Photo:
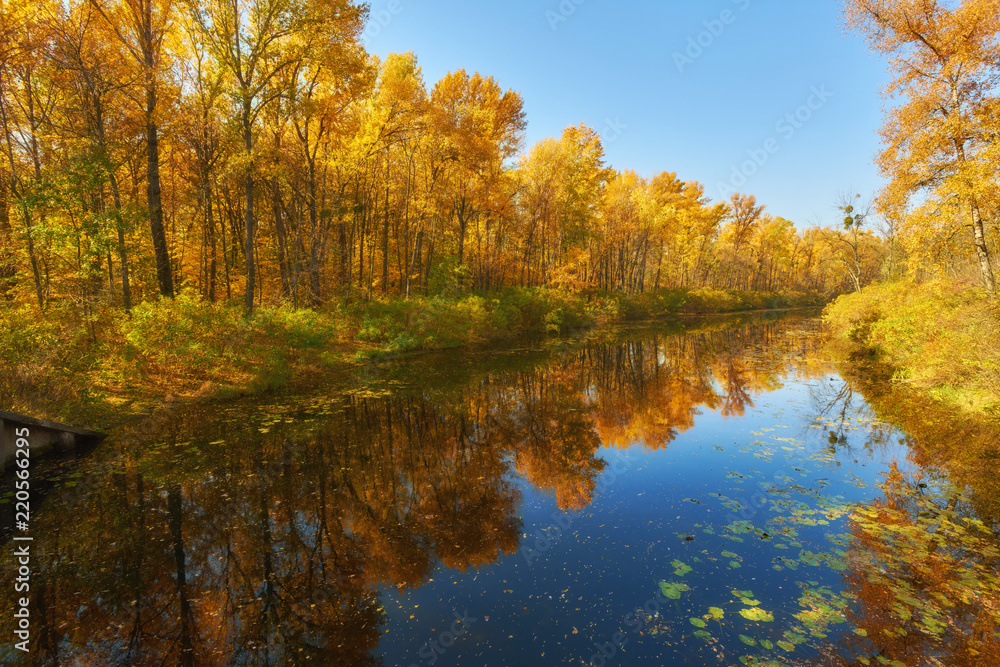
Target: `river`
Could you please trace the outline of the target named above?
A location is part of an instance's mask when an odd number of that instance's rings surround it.
[[[3,646],[0,661],[28,664],[101,665],[381,665],[395,667],[602,665],[997,665],[1000,661],[995,431],[959,425],[852,372],[830,354],[816,317],[793,312],[638,325],[488,349],[455,351],[361,367],[353,380],[299,395],[177,409],[135,423],[82,457],[38,463],[32,470],[39,489],[32,518],[31,655]],[[13,480],[4,478],[5,535],[9,535]],[[0,593],[5,609],[14,610],[18,596],[11,581]],[[6,573],[17,571],[9,537],[3,552]],[[4,614],[5,637],[13,636],[10,614]]]

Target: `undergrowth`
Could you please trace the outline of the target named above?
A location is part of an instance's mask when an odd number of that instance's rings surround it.
[[[353,364],[424,350],[448,349],[526,334],[566,334],[605,323],[653,319],[664,316],[814,305],[819,302],[815,295],[786,295],[702,289],[666,289],[630,296],[595,291],[576,293],[544,288],[525,288],[447,297],[421,297],[336,303],[320,311],[266,306],[247,319],[238,303],[209,303],[192,293],[183,293],[175,299],[151,301],[136,306],[130,315],[108,305],[82,316],[71,303],[57,304],[41,315],[34,307],[0,307],[0,408],[47,417],[96,423],[161,402],[258,393]]]
[[[874,285],[859,293],[841,297],[826,309],[824,319],[836,338],[857,353],[863,353],[893,368],[895,380],[910,384],[943,403],[973,412],[997,414],[1000,407],[1000,323],[996,302],[985,290],[958,286],[943,280],[918,284],[908,280],[897,283]]]

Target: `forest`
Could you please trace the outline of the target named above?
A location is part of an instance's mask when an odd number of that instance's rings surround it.
[[[33,300],[43,313],[56,304],[74,303],[84,318],[102,308],[132,309],[135,305],[188,291],[207,301],[241,302],[248,312],[265,304],[320,308],[343,296],[365,299],[546,286],[570,290],[595,289],[625,293],[684,286],[834,294],[858,288],[881,275],[888,245],[869,230],[798,230],[793,222],[768,214],[753,196],[734,192],[728,201],[712,202],[702,185],[667,171],[649,178],[607,166],[599,133],[582,124],[526,149],[522,96],[485,74],[455,71],[429,86],[413,53],[377,58],[362,48],[367,7],[337,0],[327,2],[275,0],[202,3],[94,0],[68,3],[8,3],[4,13],[0,77],[4,149],[1,217],[3,296],[18,303]]]

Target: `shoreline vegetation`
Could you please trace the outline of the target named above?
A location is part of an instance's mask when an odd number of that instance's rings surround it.
[[[564,335],[604,325],[701,315],[822,306],[827,301],[819,294],[758,292],[708,289],[666,289],[628,296],[598,291],[571,293],[545,287],[456,296],[342,303],[321,311],[282,307],[262,308],[251,318],[245,318],[240,303],[210,303],[190,294],[139,304],[129,316],[111,309],[83,326],[68,326],[57,317],[35,318],[30,306],[4,311],[0,334],[3,404],[14,411],[55,419],[75,420],[99,429],[162,406],[256,395],[277,389],[307,387],[326,378],[349,377],[371,363],[381,363],[415,353],[492,343],[529,335]]]
[[[912,389],[923,399],[971,423],[995,423],[1000,415],[1000,310],[995,264],[1000,232],[1000,201],[996,198],[998,154],[996,138],[998,98],[995,82],[1000,69],[997,53],[1000,22],[993,3],[980,0],[915,5],[874,0],[849,0],[844,7],[848,27],[865,38],[874,53],[886,60],[892,81],[884,90],[887,104],[881,132],[884,143],[876,161],[887,181],[870,208],[862,205],[861,224],[878,223],[889,248],[881,280],[840,298],[826,309],[824,319],[837,346],[860,373],[891,382],[898,389]],[[857,211],[843,207],[845,228],[857,228]]]
[[[1000,421],[1000,306],[987,290],[943,280],[918,283],[909,279],[893,283],[870,285],[861,292],[840,297],[826,308],[823,317],[835,346],[861,371],[894,383],[907,386],[939,406],[959,411],[964,416],[978,420]]]

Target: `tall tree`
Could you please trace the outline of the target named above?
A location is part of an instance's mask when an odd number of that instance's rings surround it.
[[[168,28],[175,18],[171,0],[123,0],[114,4],[109,0],[89,0],[106,21],[111,30],[125,47],[141,74],[142,104],[145,113],[147,206],[160,294],[165,297],[174,298],[174,284],[170,253],[164,226],[160,170],[160,152],[158,106],[161,81],[167,70],[164,44]]]
[[[758,204],[755,196],[733,193],[730,199],[728,211],[729,229],[731,233],[732,253],[729,281],[729,287],[737,287],[746,289],[752,264],[740,253],[748,244],[756,233],[762,220],[766,207]]]
[[[470,224],[474,224],[482,216],[491,217],[488,194],[499,182],[500,174],[506,162],[514,157],[521,146],[526,125],[521,95],[513,90],[504,91],[493,77],[485,77],[477,72],[472,75],[460,70],[449,74],[439,81],[431,95],[431,112],[444,153],[452,163],[449,191],[453,202],[453,219],[457,221],[457,235],[458,263],[460,267],[466,264],[466,241]]]
[[[123,213],[124,207],[118,173],[122,157],[121,140],[131,135],[136,128],[129,123],[128,115],[123,113],[122,92],[128,85],[128,78],[114,62],[125,55],[114,40],[105,40],[106,32],[95,27],[95,13],[90,5],[71,6],[58,23],[53,25],[56,38],[54,60],[69,80],[66,84],[70,89],[62,130],[86,139],[88,150],[102,175],[98,179],[103,190],[105,180],[111,191],[113,218],[117,243],[123,303],[126,313],[132,310],[132,300],[129,258],[126,240],[126,224]],[[109,118],[120,121],[109,127]]]
[[[0,117],[10,178],[10,190],[23,220],[25,242],[34,280],[35,294],[40,310],[46,307],[47,278],[43,277],[43,258],[36,244],[38,229],[35,218],[37,211],[44,215],[46,190],[43,180],[43,129],[48,123],[55,102],[53,87],[45,85],[51,65],[52,40],[41,12],[31,11],[23,5],[15,5],[3,13],[2,45],[0,53]]]
[[[921,207],[934,209],[936,218],[951,215],[955,227],[969,228],[969,247],[973,249],[983,284],[992,292],[997,292],[983,202],[997,186],[996,166],[992,159],[997,133],[997,86],[1000,82],[1000,17],[995,0],[964,0],[959,3],[947,3],[940,0],[849,0],[846,11],[850,24],[865,35],[875,51],[888,57],[894,77],[885,94],[901,102],[889,112],[881,132],[886,146],[879,160],[883,172],[891,181],[881,195],[881,206],[891,215],[907,209],[916,195],[924,195],[927,201]],[[928,215],[911,216],[911,224],[925,224]]]
[[[323,157],[329,157],[335,134],[343,134],[354,102],[370,90],[372,72],[364,53],[357,45],[361,28],[360,13],[356,13],[345,20],[326,23],[322,34],[310,31],[305,36],[309,55],[287,69],[283,86],[290,104],[289,113],[298,155],[304,168],[306,206],[309,217],[308,257],[309,303],[313,306],[320,305],[322,295],[321,272],[331,215],[322,215]],[[276,203],[275,218],[280,263],[285,260],[285,231],[279,207]]]
[[[210,302],[215,302],[218,266],[217,229],[214,211],[213,179],[218,164],[223,158],[223,133],[220,106],[223,95],[222,72],[218,62],[211,55],[201,32],[191,21],[185,27],[186,46],[189,54],[182,66],[184,84],[189,93],[184,100],[186,113],[181,132],[181,139],[193,152],[196,165],[198,196],[203,215],[207,257],[205,271],[206,294]]]
[[[255,172],[258,123],[266,106],[287,92],[277,85],[285,72],[318,53],[321,57],[339,49],[348,49],[358,42],[368,7],[356,5],[349,0],[213,0],[202,6],[192,5],[193,13],[217,56],[228,72],[243,144],[244,182],[245,261],[246,265],[245,308],[248,314],[254,310],[256,279],[255,239],[257,218],[255,208],[257,177]]]

